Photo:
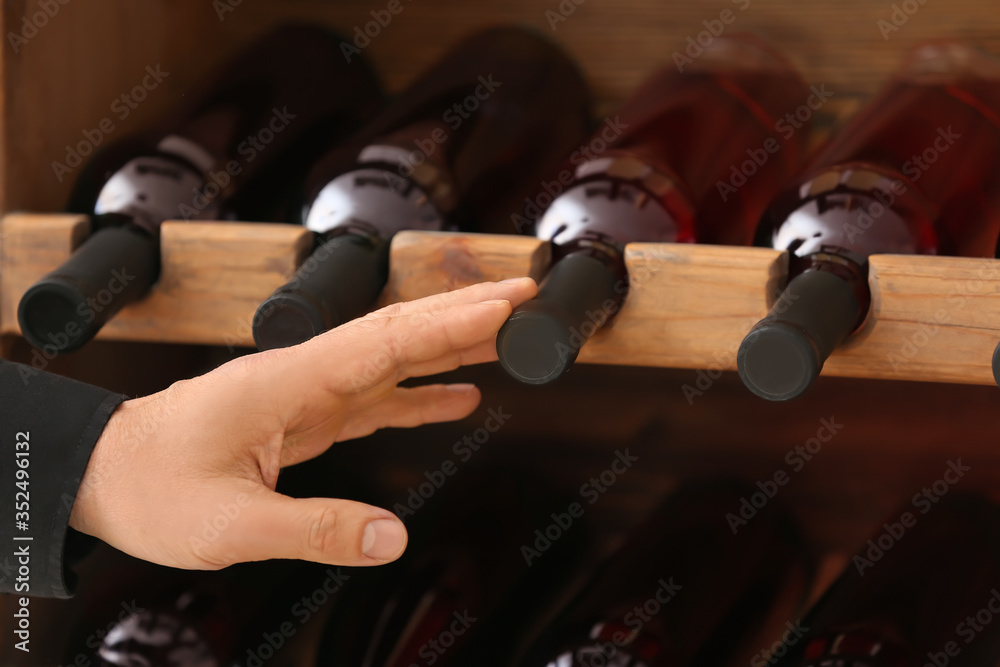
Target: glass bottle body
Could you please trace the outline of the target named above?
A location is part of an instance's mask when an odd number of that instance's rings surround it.
[[[582,139],[589,121],[589,98],[583,78],[567,55],[552,43],[522,28],[495,28],[478,33],[456,46],[352,141],[326,155],[314,166],[306,183],[302,222],[317,235],[317,249],[292,282],[280,288],[258,308],[253,335],[260,349],[295,345],[368,311],[388,278],[388,243],[399,230],[464,230],[490,232],[508,228],[507,213]]]
[[[822,149],[801,179],[777,197],[761,221],[757,242],[791,252],[789,282],[783,304],[798,298],[800,304],[770,315],[749,333],[737,357],[742,378],[752,392],[775,401],[796,397],[812,384],[830,353],[863,324],[869,311],[868,258],[875,253],[940,254],[987,257],[994,255],[1000,222],[1000,127],[1000,64],[964,45],[944,42],[918,48],[887,87]],[[820,309],[820,300],[836,304],[832,311]]]
[[[803,156],[806,134],[787,124],[787,115],[809,99],[809,90],[790,63],[754,38],[741,36],[718,38],[700,59],[680,71],[674,66],[658,70],[594,136],[587,149],[572,154],[573,179],[566,191],[557,197],[538,223],[535,235],[554,244],[554,263],[536,299],[518,308],[498,336],[498,355],[506,370],[517,379],[534,385],[550,382],[568,370],[584,341],[618,312],[628,288],[623,253],[627,242],[697,242],[749,244],[758,219],[771,195],[793,174]]]
[[[82,173],[69,206],[94,217],[94,232],[61,267],[43,277],[23,295],[17,316],[23,334],[35,346],[67,353],[85,345],[119,309],[142,298],[159,276],[159,226],[167,219],[216,219],[225,216],[224,209],[251,221],[280,208],[281,193],[317,154],[320,141],[345,135],[379,104],[381,94],[373,73],[363,62],[349,65],[339,56],[339,40],[321,28],[293,25],[275,30],[250,47],[217,76],[186,97],[191,101],[139,137],[124,139],[119,146],[110,146]],[[119,272],[133,276],[128,281],[118,277]]]
[[[922,667],[926,664],[968,665],[995,664],[1000,657],[1000,629],[981,622],[1000,608],[1000,507],[982,498],[952,492],[932,505],[928,499],[907,507],[882,525],[850,562],[802,623],[810,629],[779,663],[777,667],[822,667],[835,665],[877,667]]]
[[[550,667],[588,667],[593,664],[611,664],[632,667],[680,667],[693,664],[733,665],[746,663],[764,640],[769,641],[793,615],[805,592],[807,575],[804,554],[790,523],[777,506],[744,526],[726,519],[738,507],[747,490],[736,484],[684,488],[668,499],[625,542],[536,646],[526,664]]]

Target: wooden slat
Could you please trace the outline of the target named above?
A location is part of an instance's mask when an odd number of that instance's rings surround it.
[[[513,277],[528,276],[540,280],[547,269],[550,259],[550,245],[534,238],[465,234],[402,232],[394,237],[391,249],[390,277],[381,300],[383,304],[411,300],[485,281],[495,281]]]
[[[630,244],[625,253],[632,284],[624,305],[608,327],[597,333],[580,352],[581,363],[720,370],[736,370],[736,352],[745,334],[766,312],[785,280],[786,255],[769,249],[677,244]],[[994,381],[991,366],[993,350],[1000,340],[1000,261],[938,257],[875,256],[871,260],[872,310],[866,326],[828,360],[823,375],[991,385]],[[98,336],[105,339],[252,346],[251,321],[258,304],[292,275],[311,248],[311,233],[289,225],[166,222],[162,230],[163,274],[148,298],[125,309]],[[550,259],[549,244],[527,237],[415,232],[397,234],[391,249],[390,276],[380,304],[410,300],[480,282],[527,275],[541,281]],[[16,306],[23,292],[40,277],[61,263],[87,232],[86,220],[78,216],[36,216],[19,214],[5,217],[0,286],[0,332],[17,334]]]
[[[581,350],[580,362],[690,368],[735,369],[736,352],[743,337],[753,324],[766,315],[770,298],[784,280],[788,260],[783,253],[767,249],[673,244],[633,244],[627,247],[626,262],[630,277],[629,292],[624,305],[611,326],[595,335]]]
[[[288,280],[311,249],[312,234],[303,228],[291,225],[165,222],[162,229],[162,278],[145,299],[124,309],[101,330],[97,338],[112,340],[150,341],[241,346],[253,346],[251,323],[257,307],[273,290]],[[21,296],[37,279],[58,266],[69,256],[74,237],[86,222],[78,216],[45,216],[11,215],[3,219],[6,239],[2,279],[0,285],[3,313],[0,331],[19,333],[16,317],[16,308]]]
[[[897,256],[886,255],[872,257],[870,275],[873,297],[872,316],[855,338],[831,359],[823,372],[833,375],[981,384],[994,384],[991,362],[994,350],[1000,341],[1000,261],[989,259]]]
[[[17,323],[17,309],[20,298],[37,279],[62,263],[90,232],[90,225],[86,216],[74,215],[53,215],[11,214],[4,217],[0,226],[0,333],[21,333]]]

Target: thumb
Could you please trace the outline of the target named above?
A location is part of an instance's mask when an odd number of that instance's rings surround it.
[[[407,544],[407,532],[402,522],[389,511],[354,501],[322,498],[295,499],[263,488],[251,497],[251,501],[218,542],[221,559],[230,562],[258,561],[272,559],[297,559],[332,565],[353,566],[370,566],[384,564],[395,560],[401,556]]]

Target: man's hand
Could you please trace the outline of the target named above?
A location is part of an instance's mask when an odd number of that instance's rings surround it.
[[[470,414],[480,402],[479,390],[470,385],[433,385],[403,389],[396,385],[407,378],[437,374],[465,365],[496,360],[495,335],[514,307],[536,295],[535,282],[525,279],[499,283],[487,283],[382,309],[294,347],[269,351],[239,358],[201,377],[180,382],[159,393],[123,403],[113,415],[94,450],[72,511],[70,525],[134,556],[163,565],[193,569],[216,569],[244,561],[286,558],[349,566],[379,565],[397,559],[406,547],[404,525],[389,511],[346,500],[289,498],[274,491],[280,468],[316,457],[337,441],[364,436],[382,427],[405,427],[460,419]],[[221,514],[227,519],[213,540],[205,540],[203,529]]]

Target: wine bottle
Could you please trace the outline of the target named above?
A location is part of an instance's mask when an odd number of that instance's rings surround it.
[[[141,298],[157,279],[159,271],[159,226],[167,219],[215,219],[237,215],[254,220],[271,213],[277,204],[268,204],[321,152],[319,148],[347,135],[377,108],[380,100],[379,86],[371,69],[361,60],[347,64],[339,50],[339,38],[322,29],[306,26],[288,26],[269,33],[234,60],[217,78],[156,127],[107,149],[82,174],[70,202],[77,211],[92,215],[92,234],[63,265],[34,284],[22,298],[17,312],[22,333],[33,345],[69,353],[92,339],[106,322],[124,306]]]
[[[104,667],[229,667],[233,665],[268,664],[270,659],[280,652],[288,653],[286,646],[302,626],[302,621],[336,596],[351,579],[350,569],[333,567],[297,561],[269,561],[236,565],[219,572],[190,572],[154,595],[141,595],[132,612],[115,618],[101,639],[92,663]]]
[[[753,494],[740,484],[721,483],[688,485],[673,494],[638,527],[535,644],[521,664],[527,667],[588,667],[599,664],[626,667],[681,667],[689,665],[743,665],[789,621],[794,621],[798,605],[805,600],[809,569],[805,552],[790,521],[779,506],[768,507],[746,522],[736,514],[742,499]]]
[[[411,540],[406,553],[397,563],[358,573],[328,618],[315,667],[392,667],[503,664],[508,648],[501,640],[516,636],[535,620],[537,613],[558,594],[576,566],[588,535],[585,517],[567,515],[567,502],[521,472],[494,466],[476,472],[464,470],[465,480],[455,480],[412,514],[407,506],[399,513],[406,518]],[[534,533],[553,523],[552,512],[564,515],[559,535],[542,554],[525,558],[523,548],[537,539]]]
[[[570,156],[576,166],[571,184],[549,207],[537,226],[536,236],[554,244],[555,261],[535,299],[519,307],[502,328],[496,342],[500,361],[509,374],[527,384],[543,384],[558,378],[571,366],[584,342],[619,310],[629,285],[623,255],[625,244],[632,242],[695,242],[747,244],[769,198],[796,170],[803,155],[807,132],[788,125],[782,142],[773,135],[783,129],[784,116],[806,102],[810,91],[790,62],[750,35],[718,37],[698,60],[679,71],[674,65],[659,70],[627,101],[612,123],[596,134],[591,145],[607,148],[599,154]],[[735,188],[730,182],[746,162],[754,171],[745,187]]]
[[[802,622],[806,635],[785,647],[785,658],[772,661],[780,667],[925,667],[996,665],[1000,658],[1000,558],[1000,508],[984,499],[952,491],[948,496],[905,508],[884,524],[861,549]]]
[[[996,247],[1000,202],[1000,63],[959,42],[924,45],[913,52],[890,83],[821,151],[802,177],[775,198],[760,223],[758,243],[790,252],[789,282],[767,317],[750,330],[738,351],[738,368],[744,384],[756,394],[770,400],[787,400],[802,394],[815,381],[829,355],[864,324],[871,306],[867,259],[874,253],[933,254],[992,257]]]
[[[474,34],[453,48],[353,141],[322,159],[311,172],[306,188],[308,204],[303,208],[303,224],[316,233],[316,248],[293,279],[261,304],[254,318],[254,339],[261,350],[295,345],[368,311],[387,281],[389,241],[398,230],[456,230],[496,231],[514,208],[589,130],[589,99],[584,79],[568,55],[541,33],[518,27],[498,27]]]
[[[293,560],[242,563],[214,572],[181,571],[139,562],[147,570],[145,579],[134,580],[110,594],[101,589],[103,598],[132,600],[128,615],[121,615],[114,601],[104,617],[89,613],[85,628],[91,632],[95,617],[103,630],[98,647],[93,638],[79,635],[72,647],[81,654],[94,657],[91,665],[123,667],[250,667],[305,664],[305,655],[315,650],[315,645],[304,640],[316,631],[324,613],[338,606],[346,588],[368,568],[347,568]],[[370,471],[353,468],[350,453],[334,448],[303,464],[282,469],[275,491],[294,498],[337,497],[379,506],[385,504],[385,496],[376,490]],[[218,506],[218,514],[198,527],[191,539],[209,543],[217,539],[246,507],[250,499],[237,495],[230,504]],[[64,664],[78,664],[75,658]],[[85,601],[89,610],[94,601]]]

